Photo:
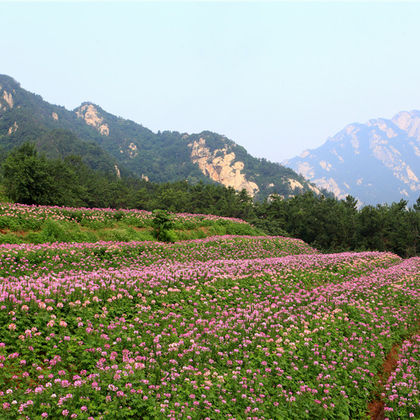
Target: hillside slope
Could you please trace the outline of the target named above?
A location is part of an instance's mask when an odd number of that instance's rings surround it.
[[[292,170],[281,165],[252,157],[245,149],[224,136],[207,131],[197,134],[188,134],[169,131],[155,133],[139,124],[113,115],[105,111],[99,106],[86,101],[72,111],[46,102],[39,96],[22,89],[18,83],[8,76],[0,76],[0,141],[5,151],[25,141],[35,141],[47,154],[64,155],[71,153],[81,154],[92,167],[113,171],[118,175],[126,169],[130,172],[144,179],[156,182],[166,182],[184,180],[194,183],[201,181],[219,183],[227,187],[231,187],[239,191],[245,189],[250,195],[262,198],[272,194],[278,194],[286,198],[311,189],[318,195],[320,190]]]

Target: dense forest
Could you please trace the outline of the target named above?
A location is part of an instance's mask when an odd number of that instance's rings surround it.
[[[358,208],[357,201],[349,195],[343,200],[316,195],[309,192],[285,200],[278,196],[272,196],[263,201],[254,201],[244,190],[240,192],[215,184],[193,183],[185,181],[159,184],[128,176],[117,177],[113,172],[92,168],[85,163],[80,156],[72,155],[50,159],[38,153],[35,144],[25,143],[4,157],[1,168],[2,182],[6,199],[25,204],[35,204],[82,207],[136,208],[145,210],[164,209],[173,212],[200,213],[242,218],[271,235],[285,235],[299,238],[322,251],[368,250],[391,251],[401,256],[406,257],[420,254],[420,197],[414,205],[409,208],[407,201],[402,200],[396,203]]]

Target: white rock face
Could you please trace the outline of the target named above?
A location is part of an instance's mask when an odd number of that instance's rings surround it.
[[[292,179],[288,179],[288,182],[292,190],[301,189],[303,190],[304,187],[303,186],[299,181]]]
[[[15,121],[13,125],[10,127],[8,131],[8,135],[10,135],[16,132],[17,131],[19,126],[18,125],[16,121]]]
[[[240,161],[235,161],[236,157],[234,152],[228,153],[227,148],[217,149],[212,152],[206,146],[205,138],[201,138],[188,145],[191,149],[191,158],[193,163],[197,164],[203,174],[210,177],[211,179],[228,187],[232,187],[238,191],[244,189],[253,197],[259,190],[259,186],[255,183],[247,180],[244,174],[240,172],[244,169],[244,163]]]
[[[340,199],[344,199],[348,194],[342,191],[339,186],[337,182],[337,181],[332,178],[327,178],[323,177],[323,178],[316,179],[314,180],[315,184],[322,188],[327,190],[333,192],[336,197]]]
[[[357,154],[359,154],[360,153],[359,148],[359,141],[355,135],[352,135],[351,139],[351,143],[354,149],[354,153]]]
[[[308,187],[315,193],[317,194],[321,194],[320,188],[319,190],[316,186],[314,186],[308,183]]]
[[[14,102],[12,94],[7,92],[5,89],[3,92],[3,98],[5,102],[6,102],[10,109],[12,109],[14,106]]]
[[[54,120],[58,120],[58,116],[57,113],[53,112],[52,112],[51,116]]]
[[[334,148],[332,151],[332,152],[338,159],[342,164],[344,161],[343,157],[339,154],[338,153]]]
[[[406,110],[395,115],[392,120],[401,130],[406,131],[409,136],[417,138],[417,140],[420,140],[420,112],[418,111],[407,112]]]
[[[319,163],[322,168],[328,172],[328,170],[329,172],[332,166],[329,162],[324,161],[320,161]]]
[[[115,173],[116,171],[116,176],[119,178],[121,178],[121,175],[120,170],[117,165],[114,165]]]
[[[297,171],[301,174],[306,178],[311,179],[313,178],[315,174],[314,170],[311,165],[307,162],[303,162],[298,165]]]
[[[103,122],[103,118],[98,115],[98,111],[93,104],[85,104],[80,107],[76,112],[77,116],[85,120],[86,124],[95,127],[99,131],[101,135],[109,136],[109,128],[107,124]]]

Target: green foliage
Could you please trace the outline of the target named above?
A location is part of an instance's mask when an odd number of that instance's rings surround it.
[[[174,226],[174,222],[172,217],[167,211],[161,210],[153,210],[153,216],[152,225],[154,229],[154,234],[156,238],[160,241],[167,242],[175,242],[177,238],[175,233],[173,230]]]
[[[152,211],[159,208],[167,212],[209,214],[238,218],[248,221],[259,231],[271,235],[292,236],[301,239],[322,251],[333,252],[348,250],[370,250],[391,251],[401,256],[406,257],[420,254],[420,199],[409,209],[405,200],[388,205],[366,206],[359,210],[355,199],[349,196],[342,200],[316,195],[310,192],[287,199],[275,195],[263,202],[253,201],[244,189],[240,192],[215,184],[180,182],[157,184],[130,177],[118,178],[90,168],[77,156],[68,156],[64,159],[51,160],[39,155],[34,145],[26,143],[12,151],[3,163],[2,169],[5,191],[13,201],[30,204],[44,204],[106,208],[137,208]],[[190,227],[187,220],[180,223],[176,221],[169,227],[164,225],[165,221],[158,218],[153,227],[150,220],[145,221],[134,218],[127,223],[124,211],[114,212],[110,220],[87,220],[79,209],[67,210],[69,218],[80,225],[66,238],[62,233],[49,231],[43,236],[35,232],[43,229],[41,220],[7,220],[8,215],[1,218],[0,228],[13,232],[21,230],[29,233],[29,239],[17,234],[12,237],[0,237],[1,242],[41,242],[46,234],[52,241],[56,237],[71,241],[76,241],[101,239],[122,241],[154,239],[151,232],[141,232],[133,229],[154,228],[154,237],[167,242],[203,237],[214,234],[252,234],[250,225],[228,225],[227,221],[202,220],[201,228],[208,226],[208,230],[198,230],[195,221]],[[82,228],[97,232],[88,234],[80,230]],[[11,232],[0,232],[5,236]]]
[[[3,151],[7,152],[17,145],[27,142],[35,143],[39,152],[44,153],[50,159],[63,159],[73,155],[82,156],[82,162],[91,169],[115,176],[117,164],[123,178],[130,174],[140,177],[144,174],[154,183],[176,182],[186,180],[192,185],[202,182],[212,185],[213,181],[201,172],[197,164],[191,161],[191,146],[194,142],[203,140],[210,153],[220,155],[222,149],[235,154],[237,160],[244,163],[243,173],[249,181],[257,183],[259,187],[258,199],[263,199],[271,194],[280,194],[286,197],[294,195],[296,191],[291,189],[289,179],[296,180],[303,185],[302,192],[309,190],[307,181],[292,170],[281,165],[253,157],[243,148],[224,136],[208,131],[190,135],[173,131],[166,131],[155,133],[139,124],[108,113],[95,104],[85,103],[75,110],[69,111],[62,107],[50,104],[40,97],[21,88],[18,83],[9,77],[0,75],[0,83],[7,91],[12,92],[15,106],[2,112],[0,119],[0,136]],[[93,106],[99,116],[109,129],[105,136],[95,127],[89,126],[84,119],[80,118],[84,105]],[[11,134],[8,130],[16,123],[20,128]],[[3,153],[0,149],[0,162]],[[123,202],[122,207],[128,206]]]
[[[51,242],[69,242],[70,237],[63,225],[54,220],[48,219],[45,223],[42,230],[42,238],[44,243]]]
[[[58,205],[69,204],[76,205],[80,204],[79,196],[82,194],[80,182],[78,182],[76,173],[71,166],[60,160],[49,160],[44,157],[39,155],[34,145],[29,143],[24,143],[23,145],[13,150],[4,161],[2,166],[3,180],[7,194],[13,201],[25,204],[39,204],[46,205],[51,204]]]
[[[407,202],[402,200],[398,203],[388,205],[366,206],[358,210],[356,200],[349,195],[343,200],[322,197],[318,197],[310,193],[306,193],[287,200],[278,198],[262,203],[255,203],[256,218],[251,220],[253,224],[271,234],[278,234],[285,231],[294,236],[321,250],[328,252],[337,252],[347,250],[368,250],[391,251],[403,257],[407,257],[420,254],[420,213],[416,204],[411,208],[407,208]]]
[[[48,169],[48,165],[46,160],[38,157],[35,147],[28,143],[25,144],[11,153],[2,165],[4,182],[8,194],[12,200],[25,204],[48,204],[49,196],[49,192],[53,186],[51,178]]]

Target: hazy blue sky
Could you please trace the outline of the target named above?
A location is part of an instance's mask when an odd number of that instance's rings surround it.
[[[315,148],[347,124],[381,116],[387,118],[401,110],[420,109],[420,2],[349,2],[343,3],[321,2],[122,2],[4,2],[0,0],[1,31],[0,44],[0,73],[11,75],[25,88],[42,96],[45,100],[72,109],[84,101],[92,101],[112,113],[134,120],[155,131],[168,129],[191,133],[207,129],[226,135],[255,155],[277,161],[290,158],[308,148]]]

